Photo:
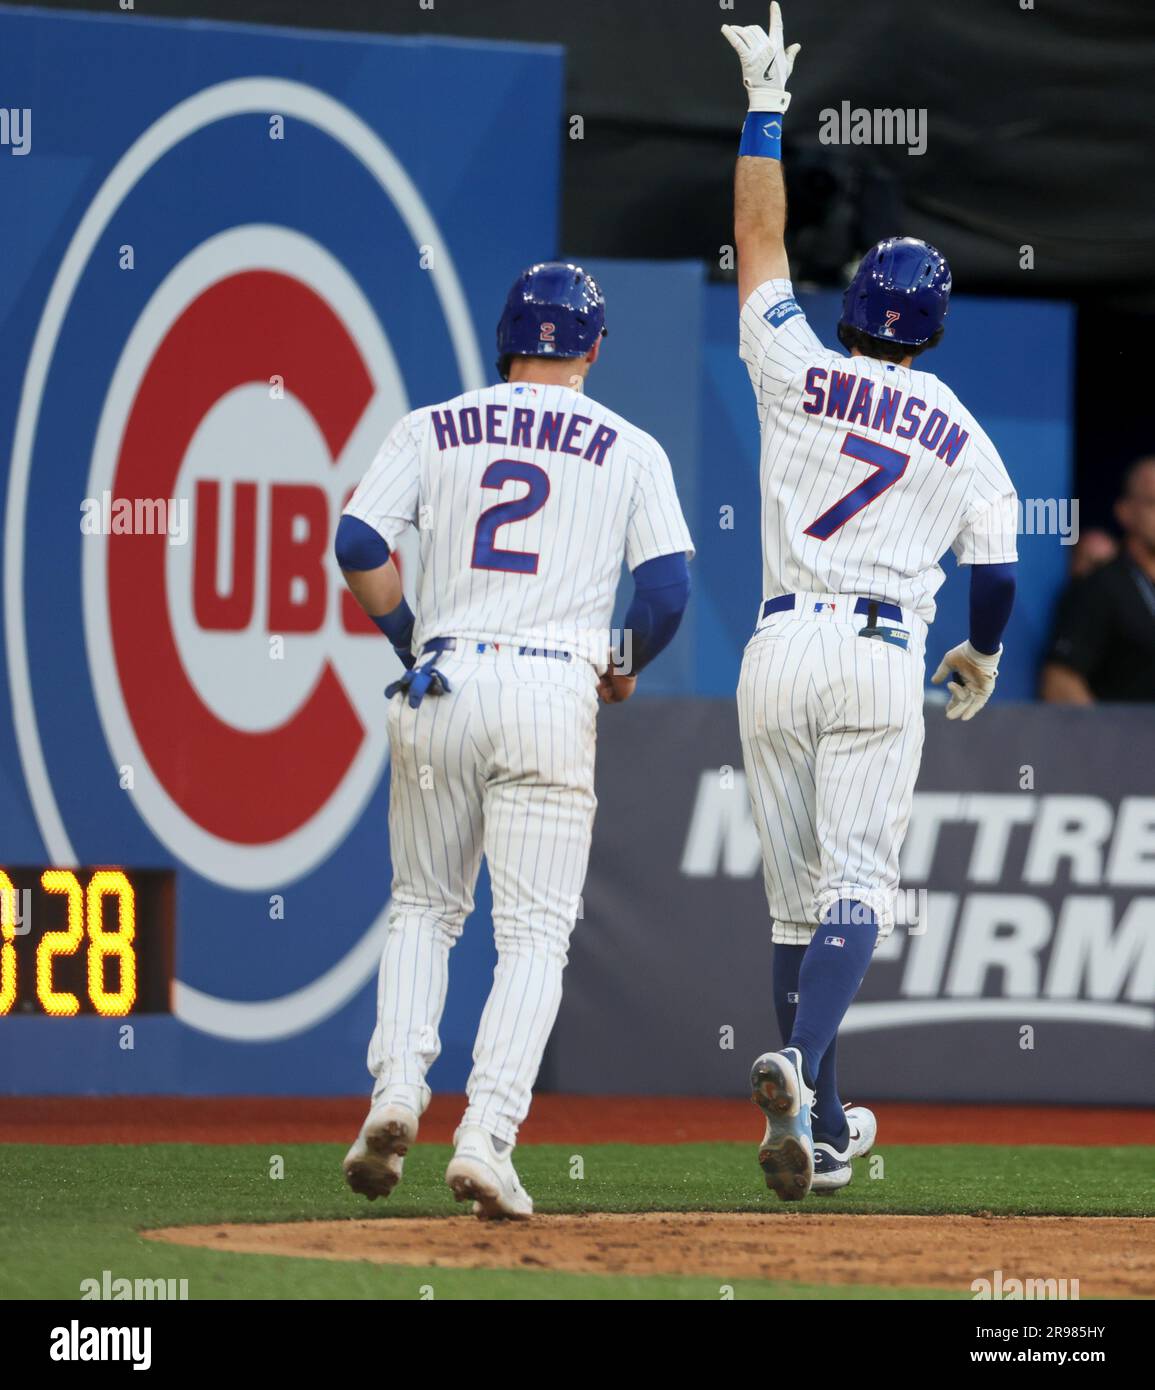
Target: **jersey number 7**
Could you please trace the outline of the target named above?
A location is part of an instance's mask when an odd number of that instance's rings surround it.
[[[488,465],[480,481],[483,488],[499,490],[510,480],[525,483],[529,490],[521,497],[491,506],[481,514],[476,527],[472,555],[472,568],[522,574],[536,574],[539,561],[538,553],[500,549],[494,544],[497,531],[503,526],[533,516],[543,507],[550,494],[549,477],[543,469],[531,463],[501,458]]]
[[[852,433],[844,437],[841,453],[856,460],[870,464],[877,471],[845,495],[805,528],[804,534],[822,540],[828,539],[852,517],[894,485],[904,475],[910,455]]]

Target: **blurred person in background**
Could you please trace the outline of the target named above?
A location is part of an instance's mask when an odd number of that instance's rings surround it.
[[[1048,702],[1085,705],[1099,702],[1155,702],[1155,457],[1141,457],[1128,471],[1114,511],[1124,537],[1116,557],[1076,574],[1062,598],[1041,683],[1042,698]]]
[[[1116,558],[1119,552],[1118,542],[1109,532],[1101,528],[1092,528],[1082,533],[1072,551],[1070,567],[1070,578],[1075,579],[1085,578]]]

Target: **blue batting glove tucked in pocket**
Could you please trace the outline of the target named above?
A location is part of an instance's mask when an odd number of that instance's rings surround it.
[[[409,669],[399,679],[388,686],[385,691],[386,698],[391,698],[400,691],[407,692],[409,705],[414,709],[418,708],[426,694],[437,696],[452,691],[447,679],[430,661],[423,666]]]

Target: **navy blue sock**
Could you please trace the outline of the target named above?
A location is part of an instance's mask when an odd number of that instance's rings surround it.
[[[816,1076],[813,1127],[816,1137],[842,1149],[848,1128],[838,1090],[836,1073],[837,1041],[835,1037],[823,1056]],[[775,1013],[784,1045],[793,1033],[798,1002],[799,975],[808,947],[775,942],[773,946],[773,990]]]
[[[806,950],[799,973],[798,1006],[788,1045],[798,1048],[802,1055],[804,1074],[809,1084],[814,1085],[822,1059],[833,1042],[843,1018],[858,990],[870,961],[877,937],[877,921],[873,912],[858,900],[840,899],[827,911]]]
[[[812,1113],[812,1126],[814,1138],[831,1144],[840,1151],[844,1148],[849,1129],[838,1091],[836,1074],[837,1058],[837,1036],[831,1042],[822,1058],[815,1087],[815,1101]]]
[[[807,946],[775,943],[772,948],[773,972],[773,996],[775,1013],[783,1044],[789,1039],[793,1030],[798,999],[799,974]]]

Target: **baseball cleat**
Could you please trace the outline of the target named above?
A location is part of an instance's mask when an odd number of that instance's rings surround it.
[[[394,1102],[386,1102],[372,1108],[356,1140],[346,1155],[343,1165],[346,1182],[352,1191],[373,1200],[379,1197],[388,1197],[401,1180],[404,1156],[417,1136],[419,1117],[415,1110]]]
[[[814,1141],[814,1168],[810,1190],[816,1194],[827,1194],[840,1191],[850,1184],[853,1174],[852,1166],[845,1152],[837,1150],[834,1146],[822,1141]]]
[[[499,1154],[490,1135],[479,1126],[461,1125],[454,1136],[455,1152],[446,1172],[446,1181],[457,1201],[473,1200],[473,1213],[484,1220],[501,1218],[522,1219],[529,1217],[533,1211],[532,1199],[521,1186],[511,1158],[512,1146]]]
[[[797,1048],[785,1048],[781,1052],[765,1054],[754,1063],[751,1073],[752,1101],[766,1114],[767,1128],[757,1156],[768,1187],[784,1201],[802,1200],[810,1190],[814,1172],[814,1152],[811,1125],[811,1110],[815,1094],[803,1080],[801,1055]]]
[[[878,1125],[876,1116],[868,1108],[860,1106],[844,1106],[851,1135],[852,1147],[851,1157],[865,1157],[871,1152],[876,1142]]]
[[[848,1127],[848,1139],[841,1150],[826,1141],[814,1140],[814,1172],[811,1190],[816,1193],[828,1193],[840,1190],[848,1185],[852,1178],[851,1159],[868,1155],[875,1144],[877,1133],[877,1120],[873,1112],[864,1107],[844,1106]]]

